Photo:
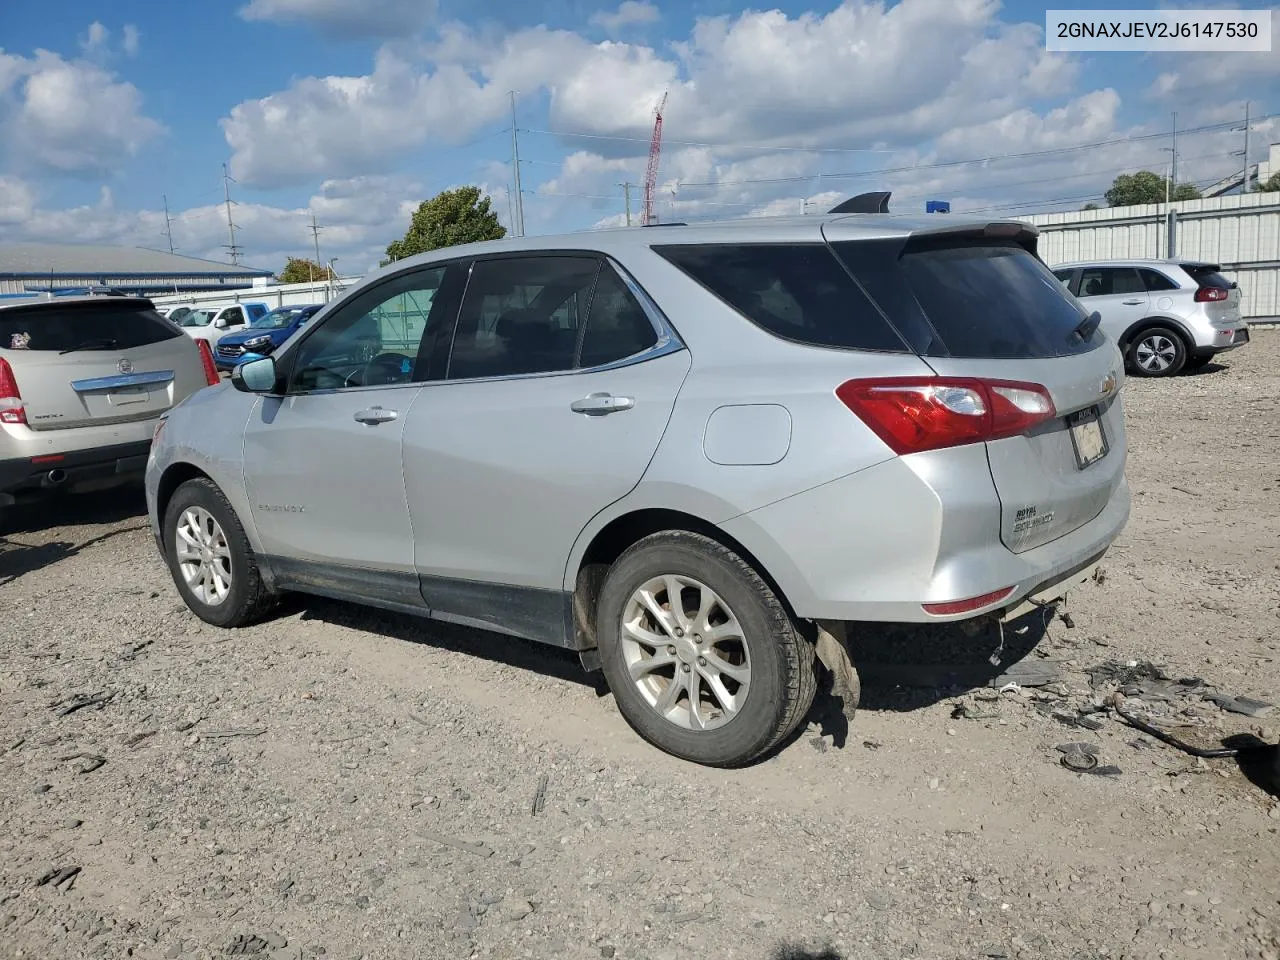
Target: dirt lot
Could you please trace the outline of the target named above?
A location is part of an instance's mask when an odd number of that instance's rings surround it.
[[[1099,731],[1063,725],[1128,678],[1090,680],[1087,667],[1152,660],[1173,678],[1198,677],[1230,693],[1280,701],[1280,332],[1259,332],[1251,347],[1196,375],[1127,385],[1134,514],[1100,584],[1081,590],[1066,608],[1074,625],[1037,615],[1006,634],[1006,657],[998,669],[987,664],[996,633],[861,631],[856,640],[867,678],[863,708],[846,736],[826,697],[815,706],[815,723],[763,764],[727,773],[669,759],[638,740],[570,655],[331,602],[296,600],[256,628],[220,633],[187,614],[153,548],[136,492],[71,501],[9,518],[0,565],[0,954],[13,957],[214,957],[236,952],[290,958],[769,958],[784,941],[850,958],[1278,958],[1280,950],[1280,815],[1274,754],[1256,763],[1195,759],[1098,713]],[[1280,710],[1256,719],[1226,713],[1194,694],[1143,692],[1130,705],[1186,724],[1179,733],[1211,745],[1228,733],[1277,741]],[[1023,665],[1061,664],[1062,684],[1000,693],[979,684],[1021,657]],[[1055,747],[1067,741],[1091,742],[1114,777],[1068,771]]]

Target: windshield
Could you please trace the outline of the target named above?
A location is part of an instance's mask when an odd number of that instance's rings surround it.
[[[194,309],[179,320],[179,325],[183,327],[200,327],[209,325],[212,321],[215,311]]]
[[[185,306],[172,309],[166,316],[169,320],[175,323],[180,323],[181,320],[192,312],[193,308]]]
[[[258,318],[251,323],[252,329],[278,329],[286,327],[302,313],[302,308],[280,308],[272,311]]]

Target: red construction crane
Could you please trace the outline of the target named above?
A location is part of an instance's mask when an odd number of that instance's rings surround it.
[[[643,204],[642,223],[647,225],[655,222],[653,207],[660,158],[663,118],[663,112],[667,98],[667,92],[665,92],[655,112],[655,122],[651,142],[646,173],[643,185]]]

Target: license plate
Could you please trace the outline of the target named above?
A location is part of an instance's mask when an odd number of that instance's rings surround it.
[[[1078,469],[1083,469],[1105,457],[1109,449],[1097,407],[1093,407],[1077,413],[1068,418],[1069,429]]]
[[[114,406],[143,402],[147,401],[149,397],[149,391],[144,387],[136,387],[134,388],[124,388],[112,391],[108,395],[109,402]]]

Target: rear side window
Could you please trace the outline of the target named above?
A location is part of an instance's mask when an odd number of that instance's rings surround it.
[[[1087,352],[1102,341],[1096,329],[1085,341],[1075,332],[1088,315],[1038,257],[1013,241],[920,238],[916,240],[851,241],[833,244],[838,254],[916,351],[924,356],[1019,359],[1045,358]]]
[[[120,350],[141,347],[182,336],[178,330],[150,307],[139,307],[137,303],[104,301],[72,305],[0,309],[0,349],[59,352],[65,350],[101,348]]]
[[[762,329],[783,339],[815,346],[878,351],[905,351],[905,344],[836,259],[830,248],[822,244],[655,245],[658,253]]]
[[[1079,289],[1081,297],[1106,296],[1145,292],[1146,288],[1136,269],[1130,268],[1086,268],[1082,270]]]
[[[1144,268],[1139,271],[1147,291],[1154,292],[1177,289],[1177,284],[1162,273],[1156,270]]]
[[[601,270],[592,295],[586,325],[582,337],[578,367],[588,368],[614,362],[637,354],[654,346],[657,342],[657,334],[637,299],[612,267],[605,265]]]
[[[1210,287],[1227,290],[1234,289],[1235,284],[1219,272],[1216,265],[1181,264],[1182,269],[1192,277],[1199,287]]]

